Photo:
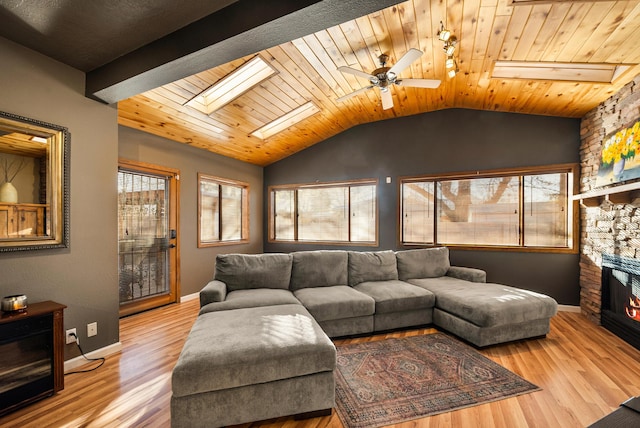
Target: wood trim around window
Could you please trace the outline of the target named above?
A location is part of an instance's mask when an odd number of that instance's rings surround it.
[[[579,163],[567,163],[542,166],[506,168],[482,171],[472,171],[437,174],[430,174],[399,177],[397,181],[397,247],[405,249],[446,246],[453,249],[469,250],[547,253],[577,254],[579,250],[580,233],[579,212],[579,201],[572,199],[572,195],[579,193],[579,182],[580,174]],[[447,244],[436,242],[430,244],[408,243],[403,243],[402,216],[402,184],[409,182],[416,182],[432,180],[436,182],[448,180],[485,178],[501,177],[509,175],[516,176],[560,173],[569,172],[569,177],[567,201],[567,206],[570,210],[568,224],[571,229],[568,247],[528,247],[520,246]]]
[[[242,244],[250,242],[250,222],[249,217],[250,213],[249,200],[249,196],[250,188],[249,183],[236,180],[219,177],[201,173],[197,173],[197,247],[202,248]],[[201,193],[200,188],[202,179],[222,185],[238,187],[242,189],[241,212],[241,239],[235,240],[226,240],[206,241],[201,239],[201,218],[202,214]]]
[[[379,179],[356,179],[350,180],[331,182],[320,182],[297,184],[273,185],[268,187],[267,196],[268,211],[267,214],[268,234],[267,239],[269,243],[277,243],[315,245],[348,246],[371,247],[377,247],[379,244],[379,199],[378,195]],[[325,241],[299,241],[297,238],[297,227],[295,227],[294,233],[295,239],[291,240],[281,239],[275,239],[275,219],[273,215],[274,199],[274,191],[281,190],[290,190],[294,191],[302,189],[366,186],[364,185],[373,185],[376,187],[375,210],[376,214],[375,229],[375,241],[333,241],[329,240]],[[295,203],[297,206],[297,192],[295,192]]]

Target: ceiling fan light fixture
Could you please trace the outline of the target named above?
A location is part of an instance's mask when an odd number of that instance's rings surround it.
[[[442,21],[440,21],[440,29],[437,33],[438,38],[442,41],[444,42],[448,41],[451,36],[451,31],[446,29],[445,29],[444,25]]]
[[[454,68],[456,65],[455,58],[454,60],[453,56],[449,56],[446,61],[445,64],[446,68],[449,69]]]
[[[447,73],[448,77],[451,78],[455,77],[458,72],[458,69],[450,69]]]

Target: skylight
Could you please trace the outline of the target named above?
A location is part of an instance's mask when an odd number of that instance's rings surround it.
[[[278,73],[275,69],[258,55],[247,62],[196,96],[191,99],[185,104],[209,115],[240,96],[272,75]]]
[[[310,101],[284,115],[265,125],[252,133],[251,135],[255,136],[264,140],[288,128],[320,111],[320,110],[314,103]]]
[[[501,61],[496,61],[491,77],[496,78],[537,80],[546,80],[610,83],[631,67],[629,65],[609,64],[572,63],[540,62]]]

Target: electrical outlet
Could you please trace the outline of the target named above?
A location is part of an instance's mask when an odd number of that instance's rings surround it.
[[[76,328],[74,328],[66,330],[66,344],[79,343],[79,338],[78,340],[77,335]]]
[[[97,322],[95,322],[87,324],[87,336],[89,337],[96,336],[97,334]]]

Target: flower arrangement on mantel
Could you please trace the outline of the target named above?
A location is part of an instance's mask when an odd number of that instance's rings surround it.
[[[640,119],[632,126],[618,131],[610,136],[603,142],[602,157],[602,166],[608,166],[619,162],[624,159],[629,159],[634,158],[636,154],[640,151]]]
[[[2,171],[2,175],[5,183],[11,183],[22,169],[23,169],[28,165],[24,157],[17,158],[12,160],[5,156],[1,156],[0,159],[0,170]]]

